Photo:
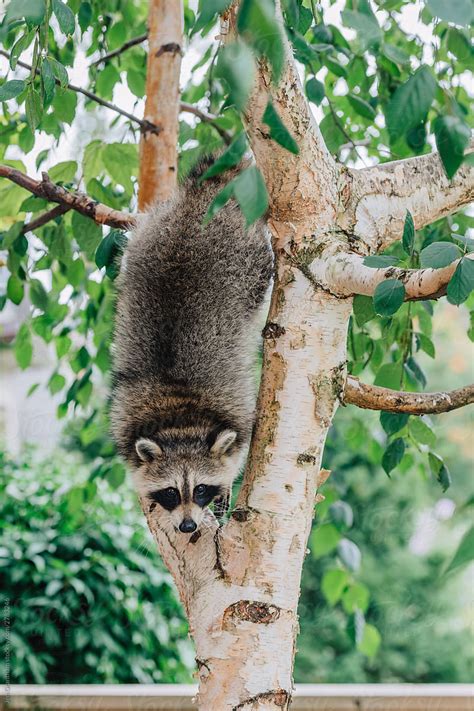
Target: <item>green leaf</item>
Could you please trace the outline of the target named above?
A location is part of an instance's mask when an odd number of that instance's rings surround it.
[[[297,155],[299,151],[298,145],[285,126],[277,112],[271,100],[269,100],[263,115],[262,120],[269,127],[270,131],[269,131],[271,138],[290,152]]]
[[[233,185],[233,193],[246,219],[247,227],[265,214],[268,208],[268,196],[264,180],[259,169],[255,166],[251,166],[243,171],[232,181]]]
[[[259,56],[266,56],[272,68],[272,78],[275,84],[281,76],[284,63],[284,49],[280,26],[275,15],[275,6],[273,0],[243,0],[240,5],[237,21],[238,30],[243,39],[250,44]]]
[[[432,452],[429,452],[428,457],[429,464],[432,475],[436,478],[441,487],[443,492],[444,492],[451,486],[452,480],[449,470],[440,456]]]
[[[414,222],[411,213],[407,210],[405,219],[403,232],[402,239],[402,245],[405,253],[411,256],[413,253],[414,248],[415,232]]]
[[[382,466],[385,472],[389,475],[392,470],[401,462],[405,452],[405,441],[401,438],[397,438],[389,444],[382,457]]]
[[[102,236],[102,228],[89,218],[84,216],[77,212],[74,212],[71,221],[73,234],[80,248],[89,258],[93,258],[94,255]]]
[[[436,354],[435,347],[431,339],[426,336],[426,335],[421,333],[417,333],[415,337],[419,348],[432,358],[435,358]]]
[[[246,135],[242,132],[222,154],[217,159],[207,171],[202,175],[201,181],[222,173],[231,168],[239,164],[248,146]]]
[[[51,68],[55,77],[59,82],[61,87],[63,88],[67,87],[69,79],[68,78],[68,74],[66,68],[58,61],[52,57],[48,57],[48,60],[51,66]]]
[[[56,82],[52,68],[51,64],[47,58],[42,60],[41,71],[41,76],[43,91],[43,96],[44,100],[43,103],[45,108],[49,106],[53,100],[55,92]]]
[[[127,239],[125,235],[122,231],[113,228],[109,233],[101,242],[98,247],[95,256],[95,261],[98,268],[108,267],[115,264],[117,257],[122,254],[127,243]]]
[[[306,94],[309,100],[319,106],[324,98],[325,96],[325,89],[324,84],[320,81],[313,77],[307,81],[305,86]]]
[[[143,98],[146,92],[146,77],[144,72],[133,69],[129,69],[127,72],[127,82],[128,86],[134,95],[139,98]]]
[[[9,61],[10,67],[13,71],[17,65],[18,59],[21,54],[31,43],[35,36],[35,30],[33,30],[24,33],[14,44],[10,51],[10,57]]]
[[[0,102],[7,101],[11,99],[16,97],[23,92],[26,86],[25,82],[21,80],[11,80],[4,83],[0,88]]]
[[[456,115],[437,117],[434,123],[434,128],[436,140],[436,144],[447,175],[450,180],[453,177],[462,163],[464,158],[464,152],[469,144],[471,136],[471,132],[469,126]]]
[[[361,653],[370,658],[374,657],[377,653],[381,643],[381,637],[377,628],[370,624],[366,623],[364,627],[361,640],[358,642],[357,647]]]
[[[325,598],[330,606],[334,606],[340,599],[348,583],[349,577],[347,571],[340,569],[329,569],[324,574],[321,583],[321,590]]]
[[[23,17],[32,24],[36,26],[40,25],[45,18],[46,10],[45,0],[11,0],[6,13],[6,21],[9,22]]]
[[[104,145],[101,140],[94,140],[85,147],[82,166],[83,170],[84,179],[87,185],[92,178],[96,178],[104,170],[104,166],[102,158],[102,152]]]
[[[19,366],[23,370],[29,366],[31,362],[33,353],[33,348],[30,330],[27,324],[23,323],[20,327],[16,336],[14,349],[16,360]]]
[[[199,13],[198,20],[193,30],[195,33],[201,29],[209,22],[213,19],[215,15],[223,13],[231,3],[232,0],[199,0]]]
[[[320,129],[326,144],[331,153],[337,153],[341,145],[345,144],[347,140],[346,136],[338,121],[337,122],[332,113],[328,113],[322,120],[320,123]]]
[[[40,309],[44,311],[48,308],[48,295],[42,283],[38,280],[31,280],[30,283],[30,288],[29,292],[31,301],[33,305]]]
[[[394,255],[371,255],[364,258],[363,264],[372,268],[383,268],[392,266],[396,266],[399,262],[399,259]]]
[[[63,376],[58,373],[54,373],[51,377],[48,383],[48,389],[52,395],[56,394],[64,388],[66,384],[66,380]]]
[[[460,235],[452,234],[451,237],[455,240],[461,243],[464,247],[466,253],[470,253],[474,251],[474,239],[464,235]]]
[[[43,110],[41,99],[39,93],[34,89],[32,85],[28,85],[25,104],[26,116],[28,124],[32,132],[34,131],[41,121]]]
[[[376,116],[376,112],[372,105],[360,97],[351,93],[347,95],[349,103],[357,114],[369,120],[373,120]]]
[[[16,275],[11,275],[8,280],[6,293],[8,298],[16,305],[20,304],[23,298],[24,294],[24,286],[22,281]]]
[[[409,419],[409,415],[405,413],[394,413],[390,412],[382,411],[380,415],[380,422],[382,427],[388,436],[392,435],[400,431],[407,423]]]
[[[402,66],[408,64],[410,60],[410,55],[404,50],[397,46],[392,44],[384,43],[381,50],[383,55],[392,62],[398,65]]]
[[[426,420],[421,417],[411,417],[409,428],[410,433],[415,440],[421,444],[433,447],[436,442],[436,435]]]
[[[368,14],[364,12],[360,12],[347,9],[341,13],[342,20],[344,25],[353,29],[357,32],[358,38],[364,48],[375,46],[381,43],[383,34],[373,13]]]
[[[456,269],[448,284],[447,291],[447,297],[449,302],[453,304],[458,305],[464,302],[474,288],[474,260],[467,257],[463,257],[458,264]]]
[[[421,251],[420,256],[420,264],[422,268],[432,268],[436,269],[445,267],[461,257],[462,255],[461,251],[458,246],[447,242],[433,242]]]
[[[403,369],[403,364],[399,362],[397,363],[388,363],[381,366],[377,373],[374,383],[375,385],[385,387],[392,389],[399,389],[400,387]]]
[[[360,295],[355,295],[353,302],[353,309],[355,321],[360,328],[362,326],[376,316],[372,297]]]
[[[224,79],[229,89],[228,104],[234,104],[237,110],[242,111],[246,106],[251,91],[253,86],[255,71],[255,63],[253,53],[243,42],[239,41],[225,46],[219,53],[219,58],[216,70],[216,75]]]
[[[448,566],[445,572],[449,572],[457,569],[463,567],[474,559],[474,525],[466,532],[460,542],[456,552]]]
[[[70,8],[61,0],[52,0],[53,11],[58,21],[59,26],[62,32],[67,35],[73,35],[75,28],[75,21],[74,14]]]
[[[391,316],[397,311],[404,302],[405,294],[405,287],[401,282],[395,279],[389,279],[381,282],[376,287],[373,298],[375,311],[378,315],[385,316]]]
[[[203,225],[209,223],[213,218],[225,205],[228,201],[233,195],[233,181],[231,181],[219,192],[209,206],[203,221]]]
[[[138,157],[137,146],[132,144],[126,144],[115,143],[105,145],[102,152],[102,157],[105,168],[114,181],[122,185],[128,194],[133,194],[133,186],[132,177],[136,176],[138,169]]]
[[[387,128],[393,141],[403,135],[411,128],[415,127],[424,121],[431,106],[436,92],[437,84],[428,66],[421,66],[405,83],[398,88],[391,97],[385,111]]]
[[[359,547],[353,542],[348,539],[344,538],[338,542],[337,552],[344,565],[352,572],[356,572],[360,569],[361,559],[361,553]]]
[[[356,583],[347,588],[344,592],[342,598],[342,606],[347,614],[353,614],[357,609],[365,613],[368,607],[370,596],[369,591],[365,585]]]
[[[445,0],[427,0],[427,5],[430,11],[434,16],[446,21],[459,25],[468,27],[474,18],[474,7],[471,0],[449,0],[449,3]]]
[[[124,465],[119,462],[115,462],[107,472],[107,480],[112,488],[115,489],[119,488],[123,483],[125,479],[126,474]]]
[[[53,102],[54,114],[55,118],[58,120],[71,125],[75,117],[77,105],[77,93],[67,90],[65,91],[56,92]]]
[[[64,161],[49,169],[48,173],[50,178],[55,182],[72,182],[76,174],[78,167],[76,161]]]
[[[324,524],[314,529],[310,538],[310,546],[312,554],[315,558],[320,558],[336,548],[340,540],[341,536],[340,534],[333,524]]]

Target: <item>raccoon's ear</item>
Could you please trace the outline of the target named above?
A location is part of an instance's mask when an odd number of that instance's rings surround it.
[[[157,443],[149,439],[142,438],[137,441],[135,445],[136,451],[140,459],[144,462],[150,463],[155,459],[162,455],[162,450]]]
[[[229,430],[224,430],[219,433],[214,443],[210,449],[211,454],[219,457],[225,454],[227,451],[235,441],[237,436],[236,432]]]

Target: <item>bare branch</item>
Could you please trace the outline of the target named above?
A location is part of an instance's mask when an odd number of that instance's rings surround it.
[[[116,49],[104,55],[90,64],[91,67],[96,66],[102,63],[106,63],[112,59],[120,55],[129,49],[142,43],[146,40],[148,36],[148,32],[143,33],[143,34],[129,40],[122,45]]]
[[[98,223],[121,229],[129,229],[135,224],[135,216],[113,209],[102,203],[97,202],[88,196],[80,193],[70,191],[50,181],[47,173],[43,173],[41,181],[36,180],[16,169],[5,165],[0,165],[0,177],[4,177],[37,196],[59,204],[65,208],[74,210],[88,217]]]
[[[178,119],[180,103],[179,81],[182,52],[182,38],[183,16],[182,2],[175,0],[150,0],[148,18],[149,30],[148,34],[149,48],[147,64],[145,119],[148,123],[160,126],[161,130],[158,134],[142,133],[140,145],[140,165],[138,204],[141,211],[156,200],[163,201],[170,197],[177,185],[177,153]]]
[[[43,213],[23,226],[22,233],[25,234],[29,232],[32,232],[45,224],[50,221],[61,215],[66,213],[71,209],[68,205],[60,204],[47,212]]]
[[[312,282],[337,296],[348,297],[358,294],[372,296],[378,284],[388,279],[397,279],[405,285],[405,300],[416,300],[435,299],[444,295],[448,284],[460,260],[455,261],[444,268],[406,269],[393,266],[384,268],[372,268],[364,265],[362,257],[352,253],[338,252],[329,257],[326,253],[315,259],[311,264],[308,271]],[[464,255],[470,259],[474,258],[474,254]]]
[[[342,400],[344,404],[353,404],[364,409],[368,409],[411,414],[411,415],[438,414],[448,412],[465,406],[474,403],[474,385],[468,385],[449,392],[415,393],[392,390],[387,388],[366,384],[352,376],[348,375]]]
[[[145,119],[141,119],[114,104],[83,88],[70,83],[68,83],[67,88],[77,93],[79,93],[85,96],[89,99],[129,119],[130,121],[139,125],[143,133],[147,133],[158,134],[161,130],[160,126],[153,123]],[[16,64],[31,71],[32,66],[20,60]],[[8,59],[11,59],[9,53],[2,49],[0,49],[0,55]],[[56,83],[59,87],[60,81],[56,79]]]
[[[430,154],[409,159],[389,162],[361,170],[349,170],[346,177],[348,188],[348,197],[341,207],[338,223],[343,230],[361,241],[363,247],[371,252],[379,251],[401,238],[407,209],[413,215],[415,226],[418,229],[458,210],[469,203],[474,198],[474,167],[464,163],[451,181],[447,178],[438,153],[434,152]],[[470,152],[474,151],[474,142],[470,147]]]

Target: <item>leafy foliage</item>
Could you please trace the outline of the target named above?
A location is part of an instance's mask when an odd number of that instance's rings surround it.
[[[88,479],[88,471],[74,457],[58,453],[53,460],[41,461],[32,455],[24,456],[21,464],[0,455],[0,469],[2,545],[0,551],[1,603],[10,605],[11,683],[122,683],[189,682],[194,659],[190,643],[186,641],[186,626],[171,578],[159,558],[131,492],[123,488],[120,498],[104,481]]]

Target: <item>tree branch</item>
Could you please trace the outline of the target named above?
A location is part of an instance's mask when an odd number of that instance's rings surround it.
[[[465,406],[474,403],[474,385],[468,385],[450,392],[414,393],[392,390],[387,388],[366,384],[352,376],[348,375],[342,399],[343,404],[352,404],[364,409],[368,409],[411,414],[411,415],[438,414],[448,412]]]
[[[145,33],[129,40],[122,45],[116,49],[104,55],[90,64],[91,68],[102,63],[106,63],[112,59],[120,55],[129,49],[144,42],[148,36],[148,32]]]
[[[328,255],[326,250],[321,257],[316,258],[309,267],[309,272],[312,282],[335,295],[346,298],[357,294],[362,295],[372,296],[378,284],[388,279],[397,279],[405,285],[405,300],[416,300],[435,299],[444,295],[448,284],[460,260],[455,261],[444,268],[406,269],[393,266],[384,268],[372,268],[363,264],[363,258],[356,254],[344,252],[337,252],[332,255]],[[474,259],[474,253],[464,255],[470,259]]]
[[[94,200],[88,196],[77,192],[68,191],[64,188],[50,181],[47,173],[42,173],[42,181],[36,180],[16,169],[5,165],[0,165],[0,177],[4,177],[37,196],[59,204],[64,208],[74,210],[88,217],[97,223],[121,229],[130,229],[135,223],[135,216],[118,211]]]
[[[132,114],[110,102],[83,88],[70,83],[68,83],[67,88],[77,93],[79,93],[85,96],[89,99],[125,117],[129,119],[130,121],[139,125],[143,133],[147,133],[158,134],[161,130],[160,126],[148,121],[145,119],[140,119]],[[20,60],[16,64],[31,71],[32,66]],[[10,54],[4,50],[0,49],[0,55],[10,60]],[[61,85],[59,80],[55,79],[56,85],[60,86]]]
[[[45,224],[50,221],[61,215],[66,213],[71,209],[69,206],[62,204],[58,204],[56,207],[42,214],[28,223],[23,226],[22,233],[25,234],[29,232],[32,232]]]
[[[179,81],[182,52],[182,38],[183,12],[181,0],[150,0],[148,19],[149,30],[148,35],[149,48],[147,64],[145,116],[146,122],[161,126],[159,134],[143,133],[140,144],[140,164],[138,206],[141,211],[155,201],[163,201],[170,197],[177,185],[177,154],[178,120],[180,101]]]
[[[393,161],[361,170],[348,170],[345,178],[348,187],[346,200],[341,203],[338,223],[343,230],[352,235],[363,244],[361,251],[377,252],[382,250],[390,244],[401,239],[406,212],[410,211],[414,219],[416,230],[458,210],[469,203],[474,198],[474,167],[467,164],[462,165],[452,180],[447,179],[438,152],[403,160]],[[474,151],[474,143],[472,143],[468,152]]]

